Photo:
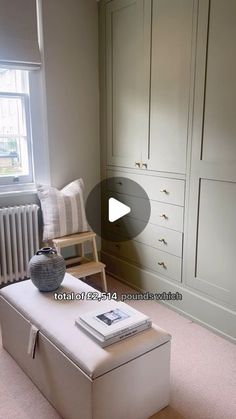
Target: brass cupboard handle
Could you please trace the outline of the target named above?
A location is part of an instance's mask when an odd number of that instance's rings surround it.
[[[158,262],[158,265],[162,266],[164,269],[167,269],[167,267],[164,262]]]
[[[139,167],[141,167],[141,163],[136,161],[135,163],[135,167],[141,168]]]
[[[160,214],[160,217],[163,218],[167,220],[168,218],[168,216],[167,215],[163,213],[164,214]]]
[[[159,239],[158,240],[158,241],[164,243],[162,244],[167,244],[167,241],[163,238]]]
[[[163,193],[168,194],[170,193],[166,190],[168,189],[161,189],[160,192]]]
[[[147,169],[147,163],[142,163],[142,168],[145,167],[143,168]]]

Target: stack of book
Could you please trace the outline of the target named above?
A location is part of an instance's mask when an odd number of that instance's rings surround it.
[[[120,302],[115,302],[107,309],[102,309],[95,311],[82,314],[82,315],[75,320],[76,325],[80,327],[94,339],[103,347],[107,346],[134,335],[151,327],[151,319],[147,316],[124,303]]]

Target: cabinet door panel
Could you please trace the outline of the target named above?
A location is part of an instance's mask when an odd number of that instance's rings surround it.
[[[196,212],[196,220],[193,216],[194,204],[192,208],[192,215],[191,219],[193,223],[189,228],[190,234],[188,243],[191,247],[188,257],[189,270],[187,278],[187,283],[193,287],[205,293],[218,299],[229,303],[235,305],[236,291],[236,279],[235,266],[236,244],[235,238],[236,236],[235,211],[236,203],[236,183],[215,180],[201,179],[197,195],[198,204]],[[194,188],[191,195],[195,194]]]
[[[193,11],[193,1],[189,0],[153,0],[153,7],[152,36],[152,57],[151,80],[151,107],[150,130],[150,144],[148,168],[152,170],[168,171],[179,173],[185,173],[186,167],[186,154],[190,81],[191,53],[191,46]]]
[[[209,14],[210,12],[210,21],[208,33],[205,93],[203,122],[202,145],[202,160],[217,162],[225,162],[236,161],[236,143],[235,139],[236,133],[236,85],[235,81],[236,67],[235,41],[236,33],[236,4],[235,0],[227,0],[227,2],[220,0],[215,0],[210,3]]]
[[[149,50],[150,35],[146,32],[144,26],[146,17],[148,20],[148,7],[144,8],[144,0],[119,0],[111,2],[107,6],[106,14],[107,26],[107,158],[108,164],[129,167],[135,167],[135,161],[141,161],[141,157],[143,144],[145,141],[147,149],[148,131],[148,111],[149,101],[148,94],[149,62],[145,59],[146,55]]]
[[[204,279],[213,286],[228,291],[234,288],[236,292],[236,275],[234,262],[236,253],[236,226],[235,219],[236,197],[236,184],[228,182],[223,182],[206,180],[202,180],[201,183],[199,208],[198,231],[196,270],[196,275],[200,278]]]

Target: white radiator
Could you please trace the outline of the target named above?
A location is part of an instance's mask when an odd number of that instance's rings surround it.
[[[35,254],[39,247],[38,220],[38,211],[39,207],[35,204],[29,204],[31,205],[17,206],[4,208],[0,208],[0,284],[19,280],[25,278],[27,275],[27,269],[30,258]]]

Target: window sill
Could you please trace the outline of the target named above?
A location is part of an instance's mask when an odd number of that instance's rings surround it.
[[[36,185],[34,184],[23,184],[19,185],[14,185],[0,186],[0,197],[2,197],[7,196],[5,197],[14,196],[25,195],[32,194],[36,194],[37,192]]]

